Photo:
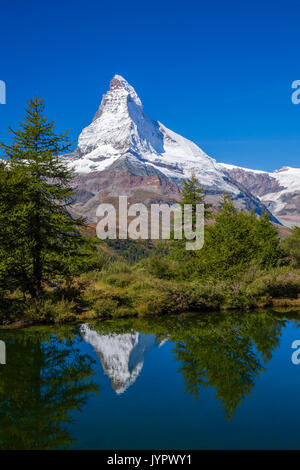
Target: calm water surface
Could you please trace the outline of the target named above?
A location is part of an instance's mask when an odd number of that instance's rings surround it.
[[[0,339],[6,342],[6,365],[0,365],[0,449],[211,449],[300,449],[300,366],[292,363],[292,343],[300,338],[300,311],[281,314],[270,311],[250,313],[219,314],[202,317],[190,315],[155,319],[123,320],[86,324],[78,326],[38,327],[20,330],[0,331]]]

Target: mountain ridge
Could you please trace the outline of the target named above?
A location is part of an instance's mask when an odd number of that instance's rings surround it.
[[[246,188],[254,195],[259,198],[262,202],[276,217],[282,224],[291,227],[295,225],[300,227],[300,168],[296,168],[285,166],[272,172],[250,169],[228,164],[219,164],[227,174]]]
[[[74,214],[86,217],[89,222],[94,222],[96,209],[100,203],[110,201],[121,195],[128,195],[131,202],[144,202],[148,204],[161,201],[171,203],[180,200],[180,194],[183,181],[194,173],[205,191],[207,201],[217,208],[224,193],[229,193],[236,207],[247,210],[254,209],[259,215],[263,210],[269,213],[273,222],[280,223],[268,208],[273,206],[268,200],[266,205],[261,196],[252,191],[245,178],[237,178],[235,172],[224,164],[218,163],[193,142],[172,131],[158,121],[151,120],[144,111],[142,103],[133,87],[121,75],[115,75],[110,83],[109,90],[104,95],[91,123],[83,129],[79,136],[77,148],[71,153],[65,156],[69,165],[75,172],[75,187],[76,193],[72,209]]]

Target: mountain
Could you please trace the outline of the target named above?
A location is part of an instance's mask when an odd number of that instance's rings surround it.
[[[224,192],[229,192],[237,208],[254,209],[258,213],[267,209],[260,199],[254,195],[238,181],[231,177],[227,171],[192,142],[167,128],[158,121],[153,121],[145,114],[142,103],[133,87],[121,76],[115,75],[111,81],[108,92],[104,94],[100,106],[91,123],[80,134],[77,148],[66,156],[70,166],[76,173],[75,184],[76,194],[72,208],[73,214],[85,216],[89,222],[94,222],[96,210],[101,201],[115,203],[118,195],[127,195],[131,203],[140,202],[148,204],[160,202],[172,203],[179,200],[183,180],[194,172],[201,184],[205,189],[207,202],[217,206]]]
[[[300,227],[300,168],[284,167],[273,172],[258,171],[227,164],[219,164],[219,166],[228,176],[242,185],[262,202],[282,224],[291,227],[295,225]]]
[[[104,374],[109,377],[113,389],[118,395],[124,393],[136,380],[142,370],[146,353],[155,346],[155,340],[153,335],[148,335],[135,332],[123,334],[111,334],[102,335],[90,328],[88,324],[83,324],[80,329],[83,339],[92,346],[98,357],[102,365]]]

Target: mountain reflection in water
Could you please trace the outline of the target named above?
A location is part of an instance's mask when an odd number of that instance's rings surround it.
[[[216,390],[216,397],[225,411],[227,419],[231,419],[237,407],[250,392],[260,372],[264,371],[265,364],[271,359],[273,350],[278,346],[282,328],[287,320],[263,311],[258,314],[233,314],[217,315],[201,318],[193,316],[182,319],[178,318],[146,319],[137,322],[130,320],[101,323],[92,327],[87,324],[81,325],[81,333],[85,341],[92,345],[101,362],[105,374],[110,378],[113,389],[119,394],[125,392],[136,380],[142,370],[146,353],[156,345],[160,345],[165,341],[173,342],[173,357],[178,364],[178,371],[183,376],[186,392],[191,393],[196,400],[203,388],[210,387]],[[138,324],[141,332],[133,330]]]
[[[155,339],[154,335],[141,334],[135,331],[131,333],[102,335],[91,329],[88,324],[83,324],[80,329],[83,339],[93,347],[102,365],[104,373],[110,378],[112,387],[117,394],[123,393],[135,382],[143,367],[145,355],[155,344]]]
[[[202,436],[202,442],[215,419],[223,427],[239,414],[238,410],[256,388],[258,377],[263,378],[273,362],[274,353],[284,355],[284,381],[280,381],[281,391],[278,387],[282,362],[275,362],[279,374],[272,379],[272,396],[260,390],[256,399],[266,408],[284,392],[289,399],[280,401],[285,411],[289,406],[291,393],[299,393],[298,374],[283,346],[283,335],[288,346],[300,336],[298,312],[282,314],[270,311],[217,314],[206,316],[189,315],[172,317],[132,319],[84,324],[80,326],[35,327],[19,330],[1,330],[0,339],[6,342],[7,364],[0,367],[0,449],[56,449],[73,447],[80,448],[134,448],[133,439],[142,439],[140,447],[163,446],[163,439],[171,438],[165,445],[170,447],[179,437],[188,449],[201,426],[206,426]],[[147,429],[157,430],[146,438],[146,427],[142,435],[138,430],[142,422],[147,422]],[[255,408],[246,415],[245,427],[252,418]],[[166,427],[158,442],[157,426]],[[189,424],[182,437],[177,430]],[[217,434],[206,444],[213,448]],[[279,438],[286,436],[278,424]],[[279,406],[268,411],[276,416]],[[111,441],[107,441],[107,430],[110,426]],[[109,378],[110,386],[105,388],[105,376]],[[241,435],[240,427],[234,436],[237,440]],[[226,431],[235,431],[235,424]],[[114,413],[117,421],[113,426]],[[256,444],[260,446],[261,435]],[[242,444],[247,448],[247,440]],[[258,413],[256,419],[261,419]]]

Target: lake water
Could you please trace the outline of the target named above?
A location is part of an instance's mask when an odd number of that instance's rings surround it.
[[[300,312],[278,313],[270,311],[219,314],[203,316],[188,315],[175,317],[110,321],[76,326],[38,327],[16,330],[0,330],[0,339],[6,343],[6,365],[0,365],[0,449],[278,449],[300,449],[300,365],[293,364],[292,355],[297,359],[297,351],[291,347],[295,340],[300,340]]]

